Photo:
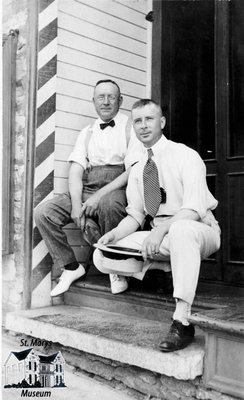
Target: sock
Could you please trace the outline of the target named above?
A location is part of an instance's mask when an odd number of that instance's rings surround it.
[[[189,325],[188,318],[190,316],[191,312],[191,305],[188,303],[180,299],[176,299],[176,307],[175,311],[173,315],[173,319],[176,320],[180,321],[182,324],[187,326]]]
[[[64,266],[64,269],[67,270],[75,270],[79,267],[79,263],[76,261],[71,263],[70,263]]]

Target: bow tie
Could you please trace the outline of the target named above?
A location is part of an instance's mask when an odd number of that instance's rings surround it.
[[[103,130],[108,126],[114,127],[115,125],[115,121],[113,120],[109,121],[111,122],[106,123],[102,123],[100,124],[100,128]]]

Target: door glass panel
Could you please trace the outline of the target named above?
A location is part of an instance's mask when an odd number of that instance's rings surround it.
[[[175,141],[184,143],[197,150],[204,159],[210,159],[215,158],[215,132],[214,55],[214,1],[170,1],[164,2],[163,17],[163,57],[162,62],[163,68],[162,83],[163,81],[162,94],[163,105],[168,115],[168,123],[165,130],[166,135]]]
[[[239,156],[244,155],[244,22],[244,13],[243,0],[232,0],[230,4],[230,137],[229,156]]]
[[[243,208],[244,200],[244,174],[237,175],[233,175],[229,176],[228,182],[229,200],[230,209],[229,230],[229,256],[231,261],[244,261],[244,206]]]
[[[207,184],[210,191],[213,196],[215,197],[216,189],[216,176],[214,175],[210,175],[208,176],[207,177]],[[210,259],[215,260],[216,258],[216,253],[213,254],[209,257],[207,258]],[[214,209],[213,211],[212,211],[216,218],[215,211]]]

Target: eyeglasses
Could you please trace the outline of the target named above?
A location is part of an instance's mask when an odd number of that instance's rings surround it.
[[[100,95],[96,97],[96,101],[100,102],[98,103],[103,103],[105,101],[109,101],[110,103],[115,102],[115,101],[117,98],[117,96],[111,95]]]

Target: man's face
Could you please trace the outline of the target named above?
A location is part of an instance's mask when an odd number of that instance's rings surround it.
[[[116,115],[122,103],[122,98],[119,94],[119,90],[115,84],[109,82],[101,83],[95,88],[93,102],[98,115],[103,121],[108,122],[113,119]]]
[[[146,106],[132,110],[132,117],[134,129],[137,137],[144,145],[145,147],[150,148],[159,140],[162,135],[162,130],[164,127],[166,122],[165,117],[161,116],[161,112],[160,108],[153,104],[147,104]]]

